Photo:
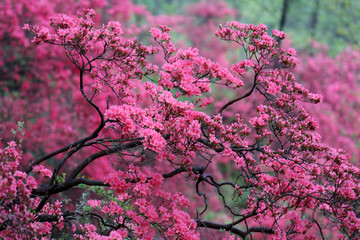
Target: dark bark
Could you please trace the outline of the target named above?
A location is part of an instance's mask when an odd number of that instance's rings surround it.
[[[283,31],[286,23],[287,15],[289,7],[290,0],[283,0],[282,8],[281,12],[281,16],[279,26],[279,30],[282,31]],[[277,38],[277,41],[279,45],[278,44],[279,49],[281,46],[281,42],[279,38]]]
[[[318,23],[318,17],[320,4],[320,0],[314,0],[314,4],[315,4],[311,17],[309,26],[311,37],[314,38],[316,30],[316,27]]]
[[[287,14],[289,8],[289,4],[290,0],[283,0],[281,16],[280,20],[279,29],[281,31],[283,31],[285,24],[286,24]]]
[[[203,227],[220,230],[226,230],[235,234],[236,234],[242,238],[245,239],[247,235],[251,234],[252,233],[258,233],[273,234],[275,233],[273,229],[262,227],[252,227],[245,230],[244,231],[237,228],[235,228],[233,224],[224,224],[216,223],[208,221],[204,221],[198,220],[197,223],[198,227]]]

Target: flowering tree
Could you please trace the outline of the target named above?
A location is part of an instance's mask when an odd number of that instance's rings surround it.
[[[22,172],[16,168],[21,157],[15,149],[16,145],[13,141],[0,152],[1,195],[4,199],[0,206],[0,236],[6,239],[22,239],[24,235],[36,238],[58,238],[70,236],[76,239],[197,239],[208,234],[231,238],[270,236],[274,239],[300,238],[305,239],[325,238],[335,233],[339,239],[358,237],[360,224],[358,217],[359,169],[350,163],[344,153],[322,143],[320,135],[315,132],[317,124],[304,108],[298,106],[299,102],[320,103],[321,96],[310,92],[295,80],[292,70],[298,63],[294,49],[278,49],[276,39],[285,39],[285,33],[273,29],[272,36],[267,34],[265,25],[247,25],[236,22],[229,22],[217,30],[216,37],[237,44],[245,57],[228,69],[199,55],[196,48],[179,49],[171,42],[170,29],[163,25],[150,31],[157,46],[145,46],[136,39],[125,38],[118,22],[110,22],[100,28],[95,27],[93,10],[85,10],[76,18],[63,14],[51,18],[50,27],[24,25],[33,34],[35,43],[52,45],[54,49],[62,48],[75,68],[77,90],[96,117],[79,138],[32,160]],[[230,90],[245,88],[242,94],[226,101],[215,114],[210,113],[212,86],[225,86]],[[235,112],[222,115],[228,108],[247,101],[257,102],[256,111],[241,115]],[[87,169],[103,165],[110,167],[106,176],[88,175]],[[163,63],[158,66],[150,62],[153,55],[162,55]],[[217,170],[218,162],[226,162],[231,169],[227,171]],[[223,215],[223,219],[210,217],[213,212]],[[251,77],[251,82],[243,83],[244,77]]]
[[[23,0],[15,1],[7,0],[0,7],[0,22],[1,26],[0,35],[0,56],[0,134],[3,142],[10,141],[12,137],[9,131],[10,128],[16,129],[18,121],[24,122],[27,128],[33,130],[26,133],[28,141],[24,141],[22,145],[24,162],[34,158],[33,154],[42,154],[61,147],[84,132],[91,132],[85,127],[85,122],[90,129],[97,124],[97,119],[88,114],[89,110],[79,91],[73,91],[78,86],[74,84],[77,75],[72,73],[77,70],[67,58],[61,48],[52,48],[45,45],[40,46],[35,50],[31,41],[32,36],[22,28],[25,23],[44,25],[48,23],[49,18],[61,10],[72,16],[76,16],[77,11],[81,10],[85,7],[99,9],[99,14],[93,20],[98,24],[115,18],[125,24],[132,14],[146,14],[145,9],[133,4],[128,0],[114,1],[98,0],[84,0],[75,2],[71,0],[61,1],[41,1],[34,3]],[[124,35],[128,35],[132,31],[138,31],[132,25]],[[53,139],[53,141],[46,141],[44,136]],[[51,121],[53,124],[44,124]]]

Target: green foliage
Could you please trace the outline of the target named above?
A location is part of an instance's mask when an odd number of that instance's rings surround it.
[[[335,55],[349,45],[356,47],[360,45],[360,26],[358,23],[360,19],[360,1],[346,0],[286,0],[289,4],[285,25],[283,30],[289,35],[294,47],[298,49],[305,49],[310,47],[309,43],[313,40],[323,44],[328,44],[331,55]],[[237,21],[256,24],[263,23],[267,25],[269,29],[279,28],[284,0],[262,1],[264,0],[225,0],[231,7],[238,10],[237,17]],[[184,9],[187,5],[198,2],[194,0],[186,0],[182,1],[170,0],[134,0],[135,3],[145,5],[150,12],[155,15],[164,14],[171,15],[184,13]]]
[[[120,203],[121,202],[117,200],[117,198],[112,190],[102,186],[89,186],[84,184],[80,184],[78,187],[85,190],[84,193],[86,193],[86,195],[90,195],[88,194],[93,193],[95,194],[101,199],[104,204],[108,203],[110,201],[115,201]]]
[[[333,56],[345,48],[349,44],[355,46],[359,46],[360,42],[360,26],[358,23],[360,19],[360,1],[344,0],[289,0],[289,6],[285,25],[283,30],[290,36],[295,48],[302,49],[309,47],[309,43],[311,39],[321,43],[329,45],[330,52]],[[264,1],[260,0],[228,0],[226,1],[234,7],[238,6],[242,22],[263,23],[267,25],[270,29],[275,28],[279,28],[282,6],[284,0]]]
[[[61,176],[59,175],[57,175],[56,181],[60,184],[61,184],[65,182],[66,175],[67,174],[63,172]]]
[[[180,1],[176,0],[133,0],[133,2],[140,5],[140,4],[145,5],[148,10],[153,14],[157,15],[164,14],[172,15],[173,14],[180,14],[185,6],[189,4],[197,2],[196,0],[184,0]]]
[[[11,132],[14,136],[14,140],[15,138],[17,142],[19,147],[21,148],[21,143],[22,145],[24,134],[25,136],[24,126],[24,122],[18,121],[18,127],[15,131],[15,129],[11,129]]]

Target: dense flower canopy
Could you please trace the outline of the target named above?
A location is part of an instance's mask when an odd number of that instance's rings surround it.
[[[265,24],[253,25],[232,21],[219,26],[215,34],[219,39],[236,45],[243,57],[228,68],[201,55],[196,48],[178,48],[172,41],[169,27],[161,25],[150,30],[154,45],[146,46],[137,39],[127,37],[120,23],[111,21],[97,28],[95,10],[89,9],[78,13],[77,17],[61,14],[51,18],[50,26],[25,24],[24,28],[34,34],[33,43],[66,52],[69,67],[62,68],[70,79],[60,78],[56,84],[67,84],[54,98],[62,100],[46,113],[52,119],[60,118],[58,127],[78,127],[85,130],[77,132],[69,129],[71,138],[60,136],[62,145],[38,155],[20,171],[21,154],[16,151],[16,142],[10,142],[0,153],[0,186],[3,197],[0,206],[0,236],[6,239],[23,239],[28,236],[47,239],[71,236],[76,239],[197,239],[215,236],[223,238],[270,237],[274,239],[320,239],[329,236],[355,238],[359,236],[360,220],[358,216],[359,168],[352,164],[344,152],[322,143],[320,135],[316,132],[318,124],[302,105],[319,103],[323,100],[319,94],[313,93],[295,80],[294,70],[299,62],[294,49],[278,49],[278,42],[286,37],[285,33],[274,29],[269,36]],[[70,100],[66,98],[66,88],[75,91],[76,115],[65,115]],[[236,93],[236,97],[219,100],[218,89]],[[244,102],[250,104],[252,109],[233,111]],[[106,168],[106,174],[97,174],[97,168]],[[220,163],[228,167],[227,171],[219,169]],[[215,101],[224,104],[214,109]],[[224,218],[210,217],[215,212]],[[44,133],[40,141],[49,141]]]

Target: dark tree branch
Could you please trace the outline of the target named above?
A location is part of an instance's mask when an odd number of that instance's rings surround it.
[[[142,141],[138,140],[136,141],[135,141],[123,144],[113,148],[105,149],[91,155],[85,160],[81,163],[73,170],[69,176],[68,180],[75,179],[80,172],[92,162],[98,158],[111,154],[116,153],[123,150],[128,149],[134,148],[143,144],[140,142]]]
[[[251,89],[244,95],[240,97],[230,101],[227,103],[222,107],[221,106],[220,110],[217,112],[222,115],[222,113],[226,108],[239,101],[251,95],[255,89],[257,84],[257,80],[258,74],[257,72],[254,77],[253,85]]]
[[[315,4],[311,17],[310,23],[309,25],[311,37],[315,38],[316,28],[316,27],[318,23],[318,19],[320,3],[320,0],[314,0]]]
[[[183,166],[180,167],[169,173],[168,173],[161,175],[165,178],[169,178],[181,173],[184,172],[188,171],[188,169]],[[204,167],[194,167],[190,169],[192,170],[192,172],[196,174],[204,174],[202,173],[206,170],[205,169]]]
[[[198,221],[197,219],[197,225],[198,227],[202,227],[220,230],[225,230],[236,234],[242,238],[245,239],[246,236],[252,233],[258,232],[257,233],[273,234],[275,233],[273,229],[262,227],[251,227],[249,228],[245,231],[243,231],[235,227],[231,224],[224,224],[216,223],[208,221],[203,221],[199,219]]]
[[[66,181],[66,182],[55,186],[49,189],[50,188],[38,188],[33,190],[32,193],[33,194],[37,196],[42,196],[48,194],[52,195],[53,194],[59,193],[67,190],[78,185],[83,184],[90,186],[105,186],[109,187],[111,185],[107,184],[106,184],[102,181],[89,180],[84,178],[80,178],[78,179],[72,180]]]
[[[279,29],[281,31],[283,31],[286,21],[289,5],[289,1],[291,0],[283,0],[281,16],[280,20]]]
[[[286,21],[289,5],[289,1],[291,0],[283,0],[282,8],[281,12],[281,16],[280,20],[279,29],[281,31],[283,31],[284,27],[286,23]],[[277,37],[276,40],[278,42],[278,46],[280,49],[281,43],[280,38]]]
[[[114,230],[121,228],[126,228],[125,223],[126,217],[123,222],[124,223],[119,224],[107,222],[104,219],[100,214],[93,212],[87,212],[83,213],[81,212],[75,211],[73,212],[65,212],[62,217],[63,217],[64,221],[67,221],[72,220],[78,216],[82,217],[89,216],[99,222],[100,222],[106,227],[110,228]],[[56,222],[60,219],[58,215],[38,215],[36,219],[39,222]]]
[[[84,89],[83,82],[83,77],[84,71],[80,69],[80,90],[82,94],[88,103],[95,108],[98,113],[100,117],[100,123],[96,129],[89,135],[88,136],[81,139],[61,148],[53,152],[40,157],[36,159],[25,169],[25,173],[30,173],[35,165],[37,165],[46,160],[61,153],[71,149],[77,146],[82,145],[88,141],[97,137],[102,129],[103,129],[105,125],[105,121],[104,116],[99,107],[90,100],[85,93],[83,87]],[[64,159],[66,160],[61,164],[60,165],[60,169],[66,161],[68,159]],[[76,150],[78,150],[82,147],[80,147]]]

